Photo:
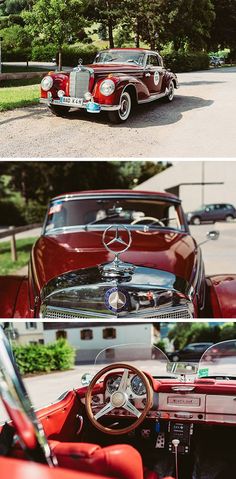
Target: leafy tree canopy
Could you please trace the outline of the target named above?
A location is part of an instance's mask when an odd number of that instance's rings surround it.
[[[165,166],[151,162],[137,161],[109,161],[105,162],[95,161],[91,164],[91,162],[58,162],[54,161],[40,162],[29,161],[27,162],[2,162],[0,165],[0,175],[7,174],[11,176],[11,180],[8,186],[13,191],[20,192],[26,203],[30,200],[35,200],[41,204],[46,204],[49,199],[53,196],[70,191],[76,191],[89,189],[120,188],[131,188],[143,180],[161,171]]]

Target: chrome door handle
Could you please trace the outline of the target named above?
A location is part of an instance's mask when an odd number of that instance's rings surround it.
[[[150,77],[152,75],[150,73],[146,73],[145,76],[146,77]]]

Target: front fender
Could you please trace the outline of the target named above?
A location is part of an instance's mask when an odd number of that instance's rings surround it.
[[[119,105],[121,95],[124,89],[130,86],[135,89],[137,100],[141,99],[148,98],[150,95],[149,91],[145,84],[140,80],[134,77],[126,75],[118,76],[120,75],[114,76],[109,75],[108,79],[114,80],[115,86],[115,90],[113,94],[108,96],[109,97],[105,96],[100,93],[100,84],[107,78],[105,78],[98,80],[94,86],[93,92],[94,100],[100,104],[109,105]]]
[[[21,276],[0,276],[0,318],[6,319],[15,318],[33,318],[33,312],[30,308],[29,304],[28,283],[28,278]]]
[[[214,318],[236,318],[236,275],[228,274],[230,275],[220,275],[212,276],[207,278],[207,294],[208,310],[212,312],[211,316]]]

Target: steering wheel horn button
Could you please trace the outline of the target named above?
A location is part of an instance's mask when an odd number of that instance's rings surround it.
[[[121,407],[126,403],[128,398],[126,394],[120,391],[117,391],[113,393],[111,397],[111,402],[113,406],[117,408]]]

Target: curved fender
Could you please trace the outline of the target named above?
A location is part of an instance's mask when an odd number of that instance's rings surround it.
[[[28,280],[26,277],[16,276],[2,276],[0,279],[0,318],[6,319],[15,318],[24,318],[33,317],[33,311],[29,309]]]
[[[120,102],[120,97],[123,89],[129,85],[133,86],[136,89],[137,99],[150,97],[149,91],[145,84],[140,80],[133,77],[127,75],[117,76],[109,75],[109,77],[98,80],[95,85],[93,90],[94,100],[101,104],[114,105],[118,105]],[[99,90],[100,85],[105,79],[109,79],[113,80],[116,86],[115,90],[113,94],[108,96],[108,97],[101,94]]]
[[[215,318],[236,318],[236,275],[228,274],[230,275],[218,275],[207,278],[207,282],[209,298],[208,298],[211,306],[212,316]]]

